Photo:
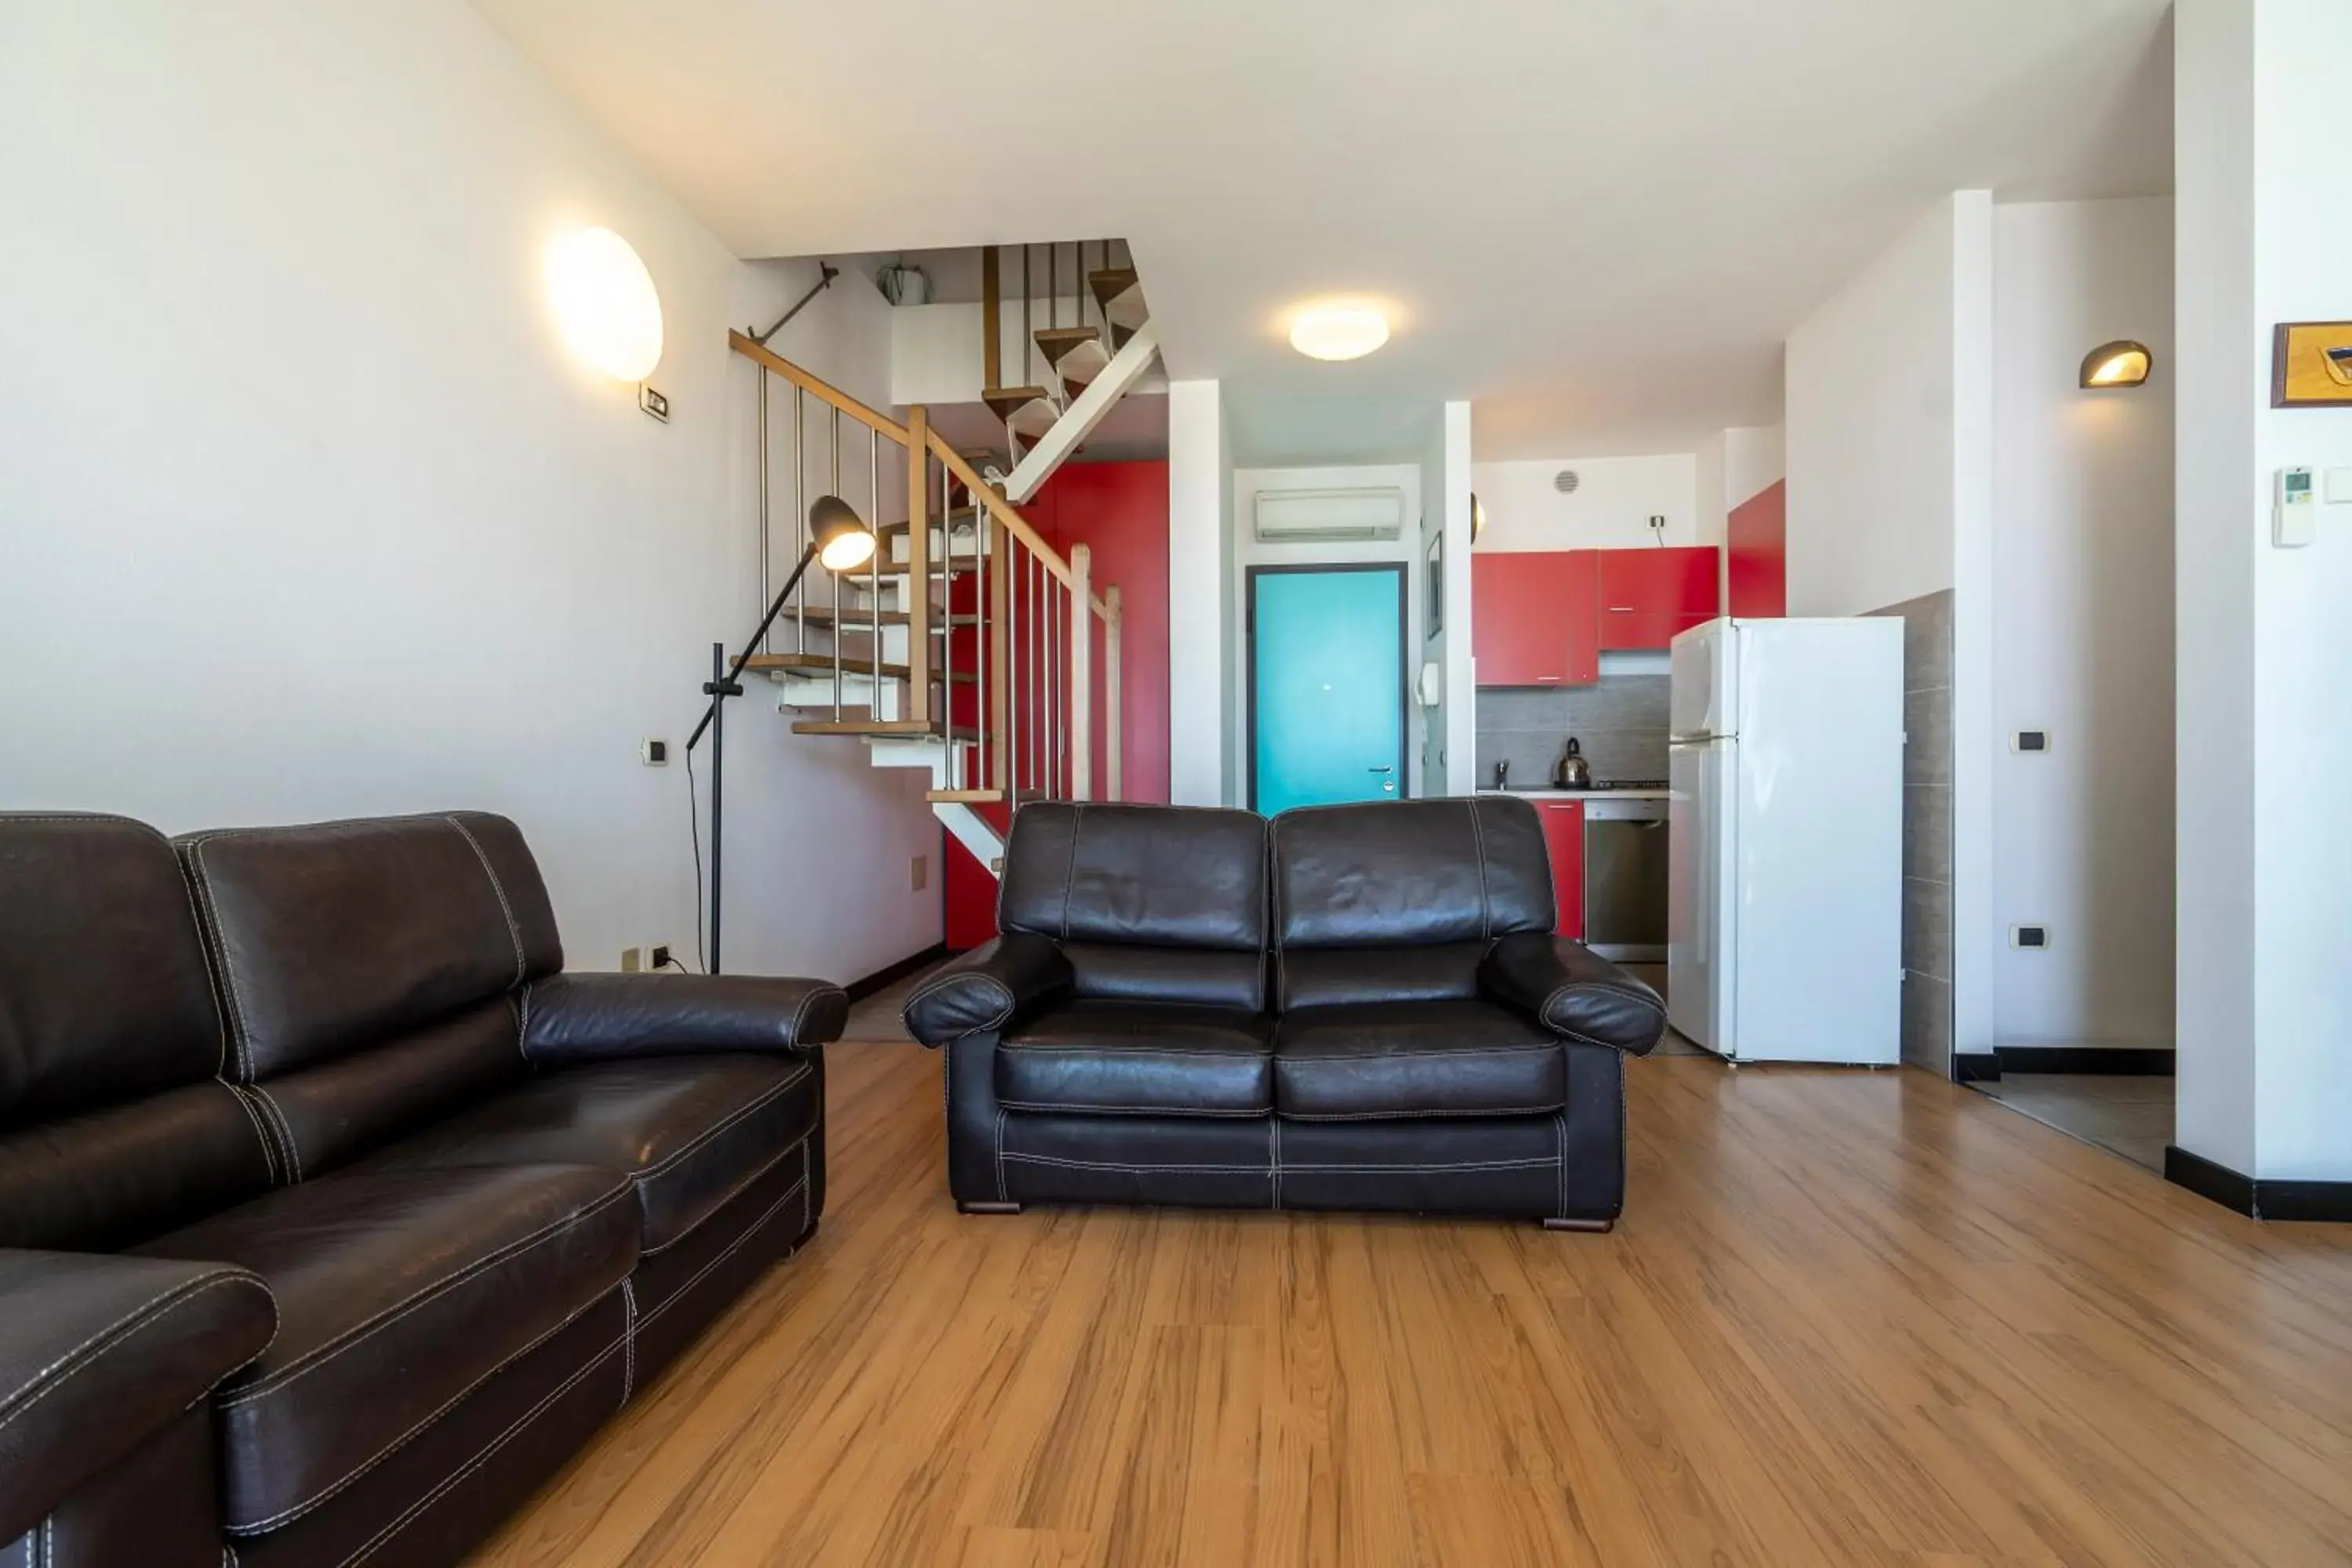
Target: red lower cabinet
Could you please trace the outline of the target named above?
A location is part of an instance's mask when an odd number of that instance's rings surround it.
[[[1584,805],[1581,801],[1545,800],[1535,802],[1540,816],[1548,847],[1558,911],[1556,931],[1559,935],[1580,941],[1583,935]]]

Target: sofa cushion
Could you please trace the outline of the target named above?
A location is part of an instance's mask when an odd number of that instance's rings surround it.
[[[657,1253],[681,1238],[791,1150],[815,1126],[822,1106],[822,1077],[813,1055],[773,1056],[730,1054],[599,1064],[534,1078],[459,1116],[394,1143],[362,1163],[370,1171],[548,1162],[599,1167],[635,1184],[643,1216],[642,1251]]]
[[[395,1171],[347,1170],[276,1192],[141,1247],[142,1253],[239,1265],[262,1277],[278,1305],[280,1332],[266,1352],[217,1393],[226,1527],[253,1533],[288,1522],[331,1496],[430,1424],[502,1366],[554,1332],[626,1279],[637,1258],[638,1216],[628,1180],[594,1167],[548,1164]]]
[[[1552,931],[1555,909],[1549,856],[1538,815],[1528,801],[1497,795],[1297,808],[1275,817],[1271,832],[1276,945],[1281,949],[1411,946],[1488,941],[1514,931]]]
[[[1552,1112],[1566,1103],[1566,1066],[1559,1041],[1538,1023],[1511,1011],[1475,1000],[1308,1008],[1282,1016],[1275,1040],[1276,1108],[1286,1119],[1341,1120]]]
[[[1077,1001],[1047,1008],[1001,1038],[995,1058],[995,1087],[998,1101],[1013,1110],[1213,1116],[1265,1116],[1272,1108],[1271,1019],[1234,1009],[1097,1001]]]
[[[0,813],[0,1128],[110,1107],[211,1078],[222,1068],[223,1032],[186,888],[167,840],[149,826],[119,816]]]
[[[194,834],[176,841],[208,931],[230,1037],[229,1076],[247,1083],[335,1058],[441,1020],[562,967],[562,952],[546,889],[517,828],[508,819],[482,813],[454,814]]]
[[[1266,931],[1266,823],[1253,812],[1219,808],[1039,802],[1018,812],[1008,841],[999,905],[999,926],[1042,934],[1060,942],[1129,944],[1254,952],[1265,947]]]

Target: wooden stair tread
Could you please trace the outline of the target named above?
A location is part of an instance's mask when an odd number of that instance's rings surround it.
[[[1000,419],[1009,419],[1017,412],[1034,403],[1045,403],[1051,407],[1051,395],[1046,387],[1032,385],[1016,387],[992,387],[982,390],[982,400]]]
[[[1090,326],[1067,328],[1050,328],[1035,330],[1032,335],[1049,363],[1056,366],[1064,356],[1085,344],[1098,343],[1100,340],[1099,329]]]
[[[927,721],[795,721],[792,727],[793,732],[803,734],[835,734],[904,738],[949,738],[937,724]],[[993,741],[993,734],[982,734],[968,726],[959,725],[954,728],[951,739],[966,742]]]
[[[927,792],[927,801],[935,804],[988,804],[1003,802],[1006,793],[1000,789],[944,789]]]
[[[905,610],[870,610],[845,607],[840,616],[841,628],[852,632],[865,631],[870,633],[877,618],[884,627],[910,626],[910,613]],[[800,613],[808,624],[830,627],[835,625],[831,608],[811,608]],[[934,631],[946,621],[935,605],[929,618]],[[793,624],[793,614],[789,612],[776,623],[781,626]],[[971,624],[976,617],[967,616],[955,617],[956,624]]]
[[[902,519],[896,521],[883,524],[876,530],[877,536],[911,536],[911,519]],[[958,523],[971,523],[976,520],[979,512],[975,507],[965,506],[953,509],[948,513],[945,521],[951,527]],[[940,527],[942,520],[935,516],[929,520],[929,526],[935,529]]]
[[[834,674],[835,658],[829,653],[798,652],[774,655],[755,655],[743,662],[742,668],[754,672],[792,671],[821,676]],[[878,667],[870,658],[844,655],[837,664],[843,673],[865,676],[877,675]],[[935,668],[929,673],[933,681],[947,680],[958,685],[976,683],[978,674],[972,670],[958,670],[950,674]],[[912,679],[910,666],[883,662],[878,668],[881,679],[905,680]]]

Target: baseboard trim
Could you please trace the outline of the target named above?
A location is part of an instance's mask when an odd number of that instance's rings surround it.
[[[1953,1077],[1955,1081],[1962,1083],[2000,1081],[2002,1072],[2002,1058],[1994,1052],[1976,1053],[1961,1052],[1953,1056]]]
[[[846,984],[844,988],[852,1003],[860,1001],[945,958],[949,950],[944,942],[937,942],[923,950]]]
[[[2258,1180],[2174,1145],[2168,1145],[2165,1153],[2165,1179],[2235,1212],[2258,1220],[2333,1223],[2352,1223],[2352,1182]]]
[[[2082,1075],[2170,1076],[2176,1072],[2177,1051],[2167,1047],[1996,1047],[2000,1073],[2056,1073]]]

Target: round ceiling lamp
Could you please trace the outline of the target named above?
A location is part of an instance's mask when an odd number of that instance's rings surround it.
[[[2151,367],[2151,352],[2141,342],[2123,339],[2095,347],[2083,361],[2079,384],[2084,390],[2139,386],[2147,380]]]
[[[1360,358],[1381,348],[1389,340],[1390,329],[1385,314],[1373,308],[1358,305],[1328,305],[1307,308],[1295,319],[1288,339],[1297,351],[1314,359],[1339,362]]]
[[[559,321],[571,348],[585,362],[619,381],[640,382],[649,375],[660,361],[664,341],[660,300],[646,268],[628,242],[609,228],[584,229],[550,246],[546,258],[547,281]]]

